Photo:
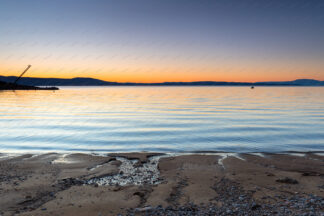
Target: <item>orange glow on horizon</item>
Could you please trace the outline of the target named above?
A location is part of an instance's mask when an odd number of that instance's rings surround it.
[[[181,74],[175,75],[171,73],[167,73],[156,75],[149,75],[148,73],[134,74],[129,73],[124,75],[112,73],[107,72],[107,75],[97,75],[91,76],[91,73],[87,74],[81,73],[67,73],[58,75],[57,73],[45,73],[47,74],[33,72],[33,73],[27,74],[23,77],[44,78],[58,78],[69,79],[78,77],[99,79],[104,81],[113,82],[125,82],[148,83],[173,82],[187,82],[206,81],[245,82],[251,82],[274,81],[289,81],[297,79],[311,79],[324,80],[324,78],[320,76],[315,77],[301,74],[281,76],[280,78],[276,78],[271,76],[257,76],[253,77],[251,76],[253,73],[242,75],[232,75],[220,72],[219,71],[219,75],[203,74],[204,75],[194,74]],[[21,71],[11,73],[6,73],[0,72],[0,76],[20,76]]]
[[[153,62],[155,63],[140,62],[136,64],[136,62],[110,62],[110,64],[103,62],[74,62],[64,63],[62,67],[58,67],[59,62],[50,62],[33,64],[30,60],[15,64],[11,62],[0,65],[0,76],[18,76],[30,62],[33,66],[23,77],[56,78],[64,78],[85,77],[98,79],[106,81],[117,82],[157,83],[158,82],[182,82],[205,81],[249,82],[272,81],[289,81],[297,79],[311,79],[324,80],[324,76],[322,72],[322,65],[307,64],[297,65],[293,65],[278,63],[273,65],[261,63],[254,63],[238,62],[232,63],[228,62],[212,64],[201,64],[194,62],[190,64],[185,62],[171,63]]]

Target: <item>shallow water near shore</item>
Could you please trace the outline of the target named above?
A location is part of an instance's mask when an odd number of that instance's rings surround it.
[[[141,151],[162,152],[225,151],[230,152],[243,152],[324,151],[324,87],[258,87],[253,90],[247,87],[63,87],[58,91],[53,92],[33,91],[0,91],[0,152],[80,152],[93,153],[116,152],[137,152]]]

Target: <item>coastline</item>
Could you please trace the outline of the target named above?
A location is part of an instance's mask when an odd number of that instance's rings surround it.
[[[324,157],[323,152],[315,153],[288,152],[278,153],[228,153],[222,152],[186,153],[178,153],[170,154],[141,152],[143,153],[112,153],[105,155],[84,154],[80,153],[64,154],[59,153],[10,155],[0,154],[0,215],[154,215],[194,215],[205,214],[213,215],[217,214],[232,215],[270,215],[277,214],[294,215],[303,214],[324,215]]]
[[[39,87],[31,85],[23,85],[12,83],[8,83],[0,81],[0,91],[4,91],[13,90],[11,91],[20,90],[59,90],[59,88],[55,87]]]

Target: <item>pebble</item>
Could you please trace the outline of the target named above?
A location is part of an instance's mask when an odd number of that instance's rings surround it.
[[[229,196],[230,193],[225,193],[218,197],[218,201],[223,203],[221,206],[201,204],[197,205],[193,203],[189,203],[183,206],[168,206],[165,208],[160,205],[156,207],[147,206],[142,208],[132,209],[128,211],[127,216],[138,215],[135,213],[140,213],[147,216],[164,215],[176,216],[181,215],[185,216],[208,215],[239,215],[237,216],[263,215],[267,216],[274,215],[279,215],[283,216],[290,215],[318,216],[316,215],[324,216],[323,207],[324,198],[312,195],[306,195],[306,197],[295,195],[288,197],[281,196],[284,202],[280,202],[271,204],[259,204],[254,201],[251,194],[240,194],[243,192],[238,188],[233,188],[229,189],[237,192],[239,194]],[[242,197],[246,198],[243,201]]]

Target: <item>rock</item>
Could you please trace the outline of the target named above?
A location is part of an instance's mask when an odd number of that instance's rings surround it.
[[[254,203],[253,202],[251,209],[251,210],[255,210],[261,207],[261,205]]]
[[[276,180],[276,182],[290,184],[298,184],[299,182],[297,180],[287,177],[283,178],[281,178]]]
[[[151,211],[154,209],[150,206],[146,206],[148,207],[138,208],[137,209],[136,207],[135,212],[146,212]]]
[[[302,176],[318,176],[319,174],[315,172],[306,172],[302,173]]]

